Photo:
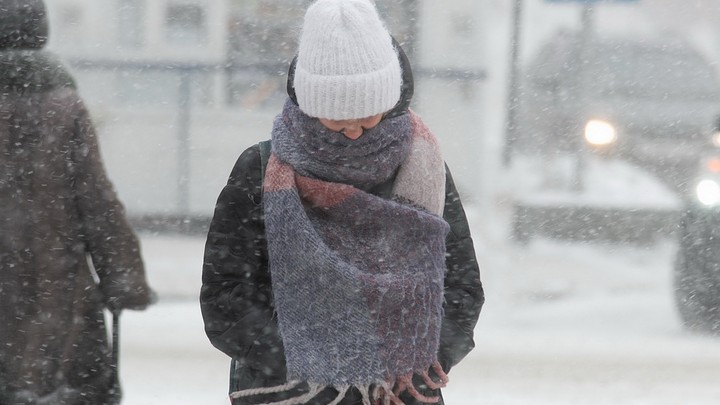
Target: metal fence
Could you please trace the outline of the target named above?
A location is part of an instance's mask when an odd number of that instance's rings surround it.
[[[142,62],[95,60],[71,60],[70,64],[78,81],[81,94],[90,108],[98,128],[102,153],[110,175],[133,221],[141,228],[156,229],[204,230],[212,214],[215,200],[225,183],[235,160],[245,148],[269,136],[274,115],[279,112],[285,99],[286,65],[253,65],[245,66],[168,62]],[[419,68],[414,71],[417,81],[477,83],[486,77],[483,71],[431,70]]]

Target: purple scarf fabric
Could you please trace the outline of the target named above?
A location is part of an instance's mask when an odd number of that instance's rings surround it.
[[[340,391],[333,404],[340,402],[350,387],[359,388],[367,405],[374,401],[402,404],[397,395],[404,390],[424,402],[435,402],[438,398],[422,396],[411,383],[413,374],[419,374],[432,389],[442,387],[448,379],[436,359],[443,312],[442,307],[445,266],[445,238],[450,226],[441,218],[444,201],[444,166],[436,139],[413,112],[385,120],[355,141],[327,129],[316,119],[308,117],[289,101],[275,122],[272,135],[273,149],[264,178],[264,206],[271,276],[280,332],[284,344],[289,382],[282,386],[239,391],[230,395],[237,397],[289,390],[301,383],[308,383],[309,391],[296,398],[276,403],[282,405],[304,403],[329,386]],[[393,198],[384,199],[363,191],[391,180],[394,175]],[[427,374],[433,367],[441,381],[433,381]]]

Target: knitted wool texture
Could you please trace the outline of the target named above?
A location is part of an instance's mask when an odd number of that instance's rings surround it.
[[[399,404],[398,393],[405,391],[425,402],[435,402],[439,398],[422,396],[411,383],[413,374],[421,375],[432,389],[442,387],[447,380],[436,359],[443,313],[442,307],[445,266],[445,238],[450,227],[441,217],[444,198],[444,166],[436,140],[417,115],[411,112],[382,122],[355,141],[328,130],[289,102],[275,121],[272,138],[273,148],[264,179],[264,202],[267,239],[275,305],[288,368],[288,385],[235,392],[233,398],[289,389],[302,382],[311,387],[305,395],[278,404],[303,403],[328,386],[340,391],[335,401],[340,401],[350,387],[358,387],[368,405],[374,399]],[[361,189],[388,181],[396,173],[392,200],[377,197]],[[433,366],[441,381],[432,381],[427,373]]]
[[[368,0],[320,0],[308,7],[303,24],[294,79],[294,86],[300,108],[309,116],[337,120],[365,118],[391,110],[399,99],[402,82],[401,68],[390,36],[379,17],[373,3]]]

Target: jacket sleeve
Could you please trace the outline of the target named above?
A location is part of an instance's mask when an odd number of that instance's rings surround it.
[[[484,294],[472,239],[464,210],[449,170],[446,166],[446,198],[443,217],[450,224],[450,231],[446,243],[447,260],[446,258],[447,272],[445,279],[445,313],[442,325],[438,358],[443,368],[447,372],[468,354],[474,348],[473,332],[484,301]]]
[[[214,346],[247,367],[277,375],[283,375],[285,368],[282,343],[274,316],[270,277],[267,266],[267,252],[262,204],[262,185],[259,150],[256,145],[242,153],[218,199],[206,242],[200,300],[206,334]]]
[[[72,159],[74,166],[72,173],[73,184],[81,227],[82,240],[99,278],[99,286],[107,305],[112,309],[142,309],[153,301],[153,294],[147,282],[138,239],[127,220],[124,209],[117,196],[113,186],[106,174],[101,158],[95,129],[88,112],[81,100],[74,95],[73,100],[73,119]]]

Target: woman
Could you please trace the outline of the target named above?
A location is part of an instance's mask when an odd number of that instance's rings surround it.
[[[235,404],[298,404],[443,403],[439,390],[447,381],[447,372],[473,348],[473,331],[484,297],[473,247],[465,215],[450,174],[446,170],[435,138],[417,115],[408,109],[413,87],[409,65],[400,48],[394,44],[370,0],[319,0],[309,7],[304,20],[298,55],[291,67],[288,84],[290,98],[275,121],[272,136],[272,152],[267,161],[262,150],[265,143],[242,152],[218,201],[206,244],[201,302],[207,335],[215,346],[233,358],[231,394]]]
[[[39,0],[0,0],[0,404],[103,405],[120,396],[114,381],[103,311],[106,306],[114,311],[144,308],[152,301],[152,293],[146,281],[137,239],[126,220],[123,209],[104,171],[92,122],[75,88],[73,78],[54,57],[42,50],[47,38],[47,18],[44,4]]]

